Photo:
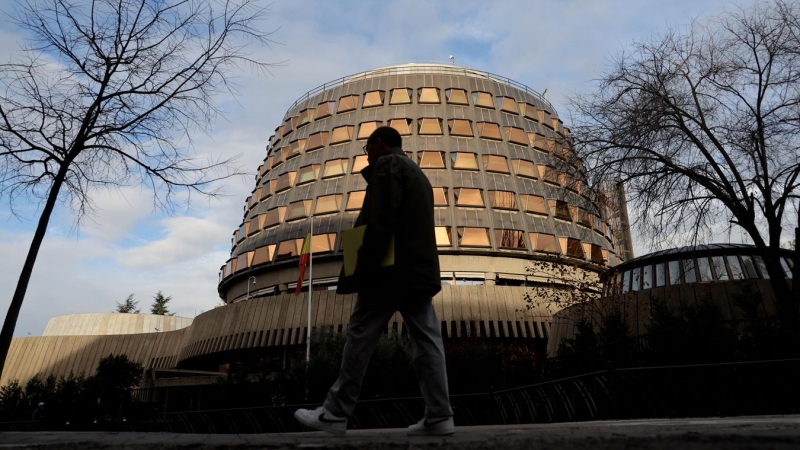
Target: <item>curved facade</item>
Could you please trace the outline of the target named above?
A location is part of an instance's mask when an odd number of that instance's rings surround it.
[[[380,125],[389,125],[401,132],[405,153],[422,167],[434,187],[436,203],[436,232],[441,258],[443,284],[517,284],[528,275],[526,260],[563,255],[583,263],[592,270],[617,261],[607,220],[582,185],[579,168],[569,149],[568,132],[550,104],[533,90],[499,76],[453,66],[412,64],[373,70],[334,81],[303,96],[287,112],[270,141],[251,196],[247,199],[242,223],[234,233],[231,258],[220,270],[219,295],[230,304],[250,297],[292,291],[298,276],[297,257],[313,220],[314,288],[332,287],[341,265],[340,231],[352,227],[362,202],[366,183],[358,173],[367,163],[362,148],[371,132]],[[502,260],[500,266],[468,262],[487,259]]]
[[[761,311],[775,313],[775,298],[764,261],[754,246],[741,244],[710,244],[676,248],[656,252],[633,259],[610,269],[603,296],[598,303],[617,305],[621,308],[634,335],[646,334],[653,306],[659,303],[676,310],[682,305],[691,305],[709,301],[719,305],[723,316],[729,319],[743,319],[743,312],[737,304],[737,298],[747,291],[759,298]],[[561,339],[575,336],[574,326],[580,318],[603,309],[578,306],[559,311],[554,317],[553,338],[548,343],[548,352],[554,354]],[[787,280],[792,283],[793,260],[791,251],[785,250],[780,260]]]
[[[51,317],[46,326],[42,336],[87,335],[105,335],[128,334],[162,332],[178,330],[191,325],[193,319],[184,317],[144,314],[98,313],[88,313],[84,314],[74,314]]]

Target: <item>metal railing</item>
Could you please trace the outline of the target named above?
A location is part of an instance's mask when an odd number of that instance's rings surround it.
[[[287,110],[291,110],[314,95],[329,89],[353,82],[372,78],[395,75],[405,75],[425,73],[432,73],[450,75],[459,75],[487,79],[513,87],[533,96],[549,107],[552,114],[557,114],[553,106],[543,95],[523,84],[506,77],[489,72],[460,66],[434,63],[409,63],[377,68],[345,76],[323,84],[305,93],[292,104]]]
[[[609,369],[496,392],[450,396],[457,426],[502,425],[614,419],[636,419],[662,417],[690,417],[797,413],[800,408],[800,358],[790,359],[727,363],[618,369]],[[61,420],[38,429],[145,431],[167,431],[181,433],[268,433],[306,431],[292,416],[297,408],[319,406],[303,404],[162,413],[133,413],[133,403],[119,412],[125,416],[109,418],[100,422],[87,417],[82,420]],[[360,401],[349,426],[356,429],[405,427],[416,422],[424,413],[424,402],[420,397]],[[32,429],[32,422],[0,422],[0,431]]]

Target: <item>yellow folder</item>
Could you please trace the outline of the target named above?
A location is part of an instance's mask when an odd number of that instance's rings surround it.
[[[344,253],[344,272],[345,276],[352,276],[355,272],[358,255],[358,251],[362,245],[366,228],[365,225],[342,231],[342,246]],[[393,235],[389,244],[387,251],[379,265],[382,267],[394,265],[395,259],[395,240]]]

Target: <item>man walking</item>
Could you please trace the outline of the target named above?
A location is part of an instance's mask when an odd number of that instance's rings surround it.
[[[441,290],[440,272],[434,227],[432,186],[420,168],[403,153],[400,134],[392,127],[380,127],[371,134],[364,148],[370,164],[360,172],[368,184],[366,196],[355,226],[367,225],[354,276],[340,276],[337,292],[341,294],[358,292],[358,299],[350,318],[339,377],[329,391],[323,406],[313,410],[300,409],[294,414],[298,421],[310,427],[336,434],[345,434],[348,419],[354,411],[369,360],[388,321],[397,310],[402,314],[412,344],[414,368],[426,407],[424,418],[407,430],[410,435],[446,435],[454,433],[453,413],[450,406],[440,326],[432,304],[432,296]],[[389,248],[394,236],[395,258],[393,265],[381,267],[381,263]]]

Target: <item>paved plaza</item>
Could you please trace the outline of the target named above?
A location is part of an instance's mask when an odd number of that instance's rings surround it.
[[[660,420],[608,421],[536,425],[459,427],[455,436],[443,438],[408,437],[402,429],[350,431],[344,438],[316,432],[249,435],[203,435],[160,433],[43,432],[31,433],[0,433],[0,449],[133,449],[150,450],[173,449],[500,449],[505,450],[528,449],[556,450],[583,449],[790,449],[800,449],[800,415],[787,416],[773,416]]]

